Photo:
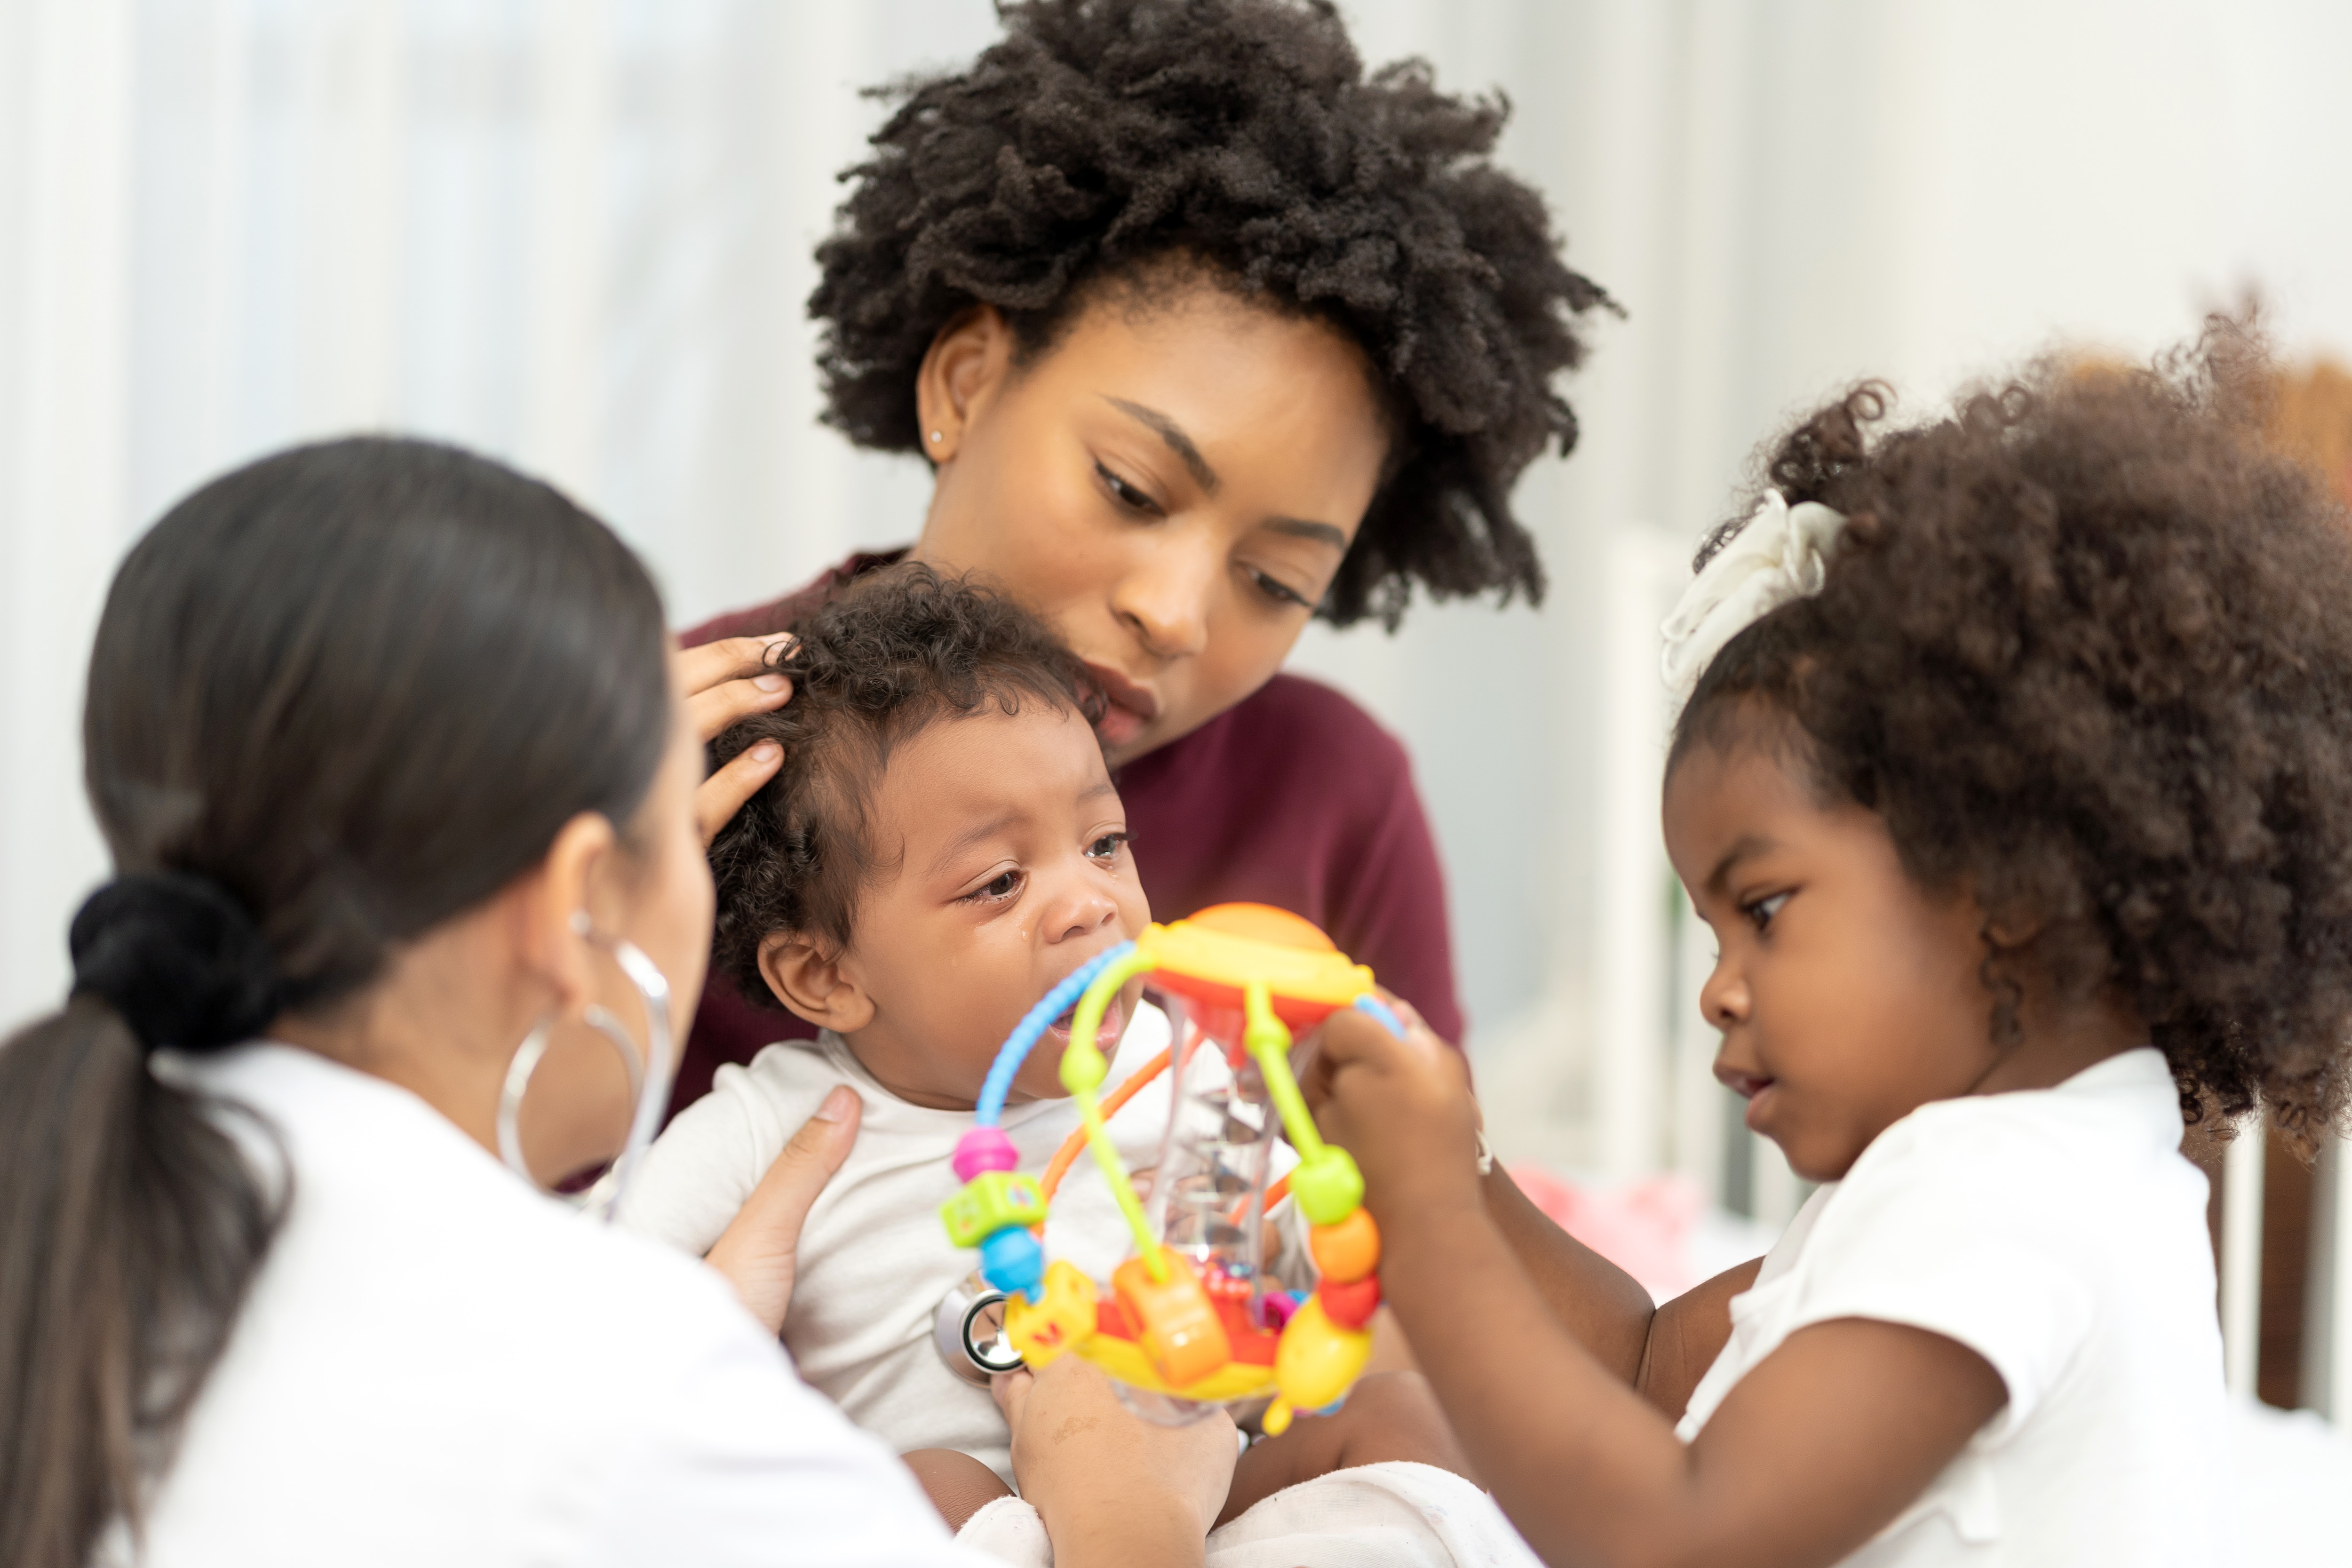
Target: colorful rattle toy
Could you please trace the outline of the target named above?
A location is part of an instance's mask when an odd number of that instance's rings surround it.
[[[954,1244],[980,1248],[982,1275],[1005,1296],[1004,1336],[1032,1367],[1073,1352],[1104,1369],[1139,1411],[1171,1421],[1273,1394],[1261,1425],[1278,1435],[1297,1411],[1324,1412],[1343,1401],[1371,1348],[1367,1324],[1380,1300],[1378,1228],[1361,1205],[1362,1178],[1350,1155],[1318,1137],[1288,1061],[1294,1031],[1315,1028],[1334,1010],[1352,1005],[1402,1036],[1402,1025],[1374,992],[1371,971],[1350,963],[1314,924],[1269,905],[1220,904],[1102,952],[1064,979],[1023,1018],[998,1052],[952,1163],[964,1186],[940,1211]],[[1091,1151],[1135,1239],[1136,1253],[1115,1269],[1107,1293],[1068,1261],[1045,1262],[1040,1242],[1048,1202],[1081,1144]],[[1039,1181],[1014,1173],[1018,1156],[998,1122],[1014,1076],[1044,1031],[1067,1011],[1072,1020],[1059,1074],[1083,1121]],[[1181,1041],[1126,1080],[1107,1103],[1097,1097],[1108,1068],[1096,1037],[1109,1000],[1136,975],[1148,975],[1171,1004]],[[1105,1122],[1142,1085],[1173,1066],[1173,1110],[1152,1183],[1154,1220],[1146,1215]],[[1262,1215],[1286,1190],[1310,1225],[1308,1247],[1320,1278],[1311,1295],[1270,1286],[1264,1268]],[[1286,1133],[1299,1162],[1285,1181],[1268,1183],[1276,1133]]]

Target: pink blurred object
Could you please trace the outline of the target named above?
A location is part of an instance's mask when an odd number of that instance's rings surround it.
[[[1601,1187],[1574,1183],[1532,1163],[1508,1165],[1508,1173],[1531,1202],[1573,1237],[1637,1279],[1661,1301],[1698,1284],[1690,1245],[1693,1229],[1705,1207],[1705,1196],[1696,1180],[1681,1173],[1666,1173]]]

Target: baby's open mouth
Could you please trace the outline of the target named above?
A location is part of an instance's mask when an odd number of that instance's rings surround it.
[[[1107,1006],[1096,1033],[1096,1042],[1098,1047],[1108,1052],[1120,1037],[1124,1023],[1124,1011],[1120,997],[1113,996]],[[1070,1038],[1071,1027],[1076,1009],[1075,1005],[1065,1012],[1048,1027],[1047,1034],[1059,1044],[1066,1046]]]

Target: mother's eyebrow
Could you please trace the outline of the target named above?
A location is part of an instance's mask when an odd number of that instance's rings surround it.
[[[1158,410],[1108,395],[1104,400],[1153,431],[1179,457],[1204,492],[1214,494],[1221,479],[1190,437],[1172,417]],[[1277,516],[1266,520],[1263,525],[1272,531],[1328,544],[1345,552],[1351,542],[1345,531],[1327,522]]]
[[[1173,418],[1162,412],[1114,396],[1106,396],[1106,401],[1158,435],[1172,452],[1181,459],[1196,482],[1207,492],[1213,493],[1219,488],[1220,479],[1190,437]]]
[[[1272,531],[1330,545],[1345,552],[1351,542],[1343,531],[1329,523],[1286,517],[1275,517],[1265,520],[1263,525]]]

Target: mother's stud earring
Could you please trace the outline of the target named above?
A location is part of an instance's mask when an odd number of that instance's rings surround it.
[[[929,437],[930,442],[936,445],[942,440],[942,433],[936,429],[929,432]]]

